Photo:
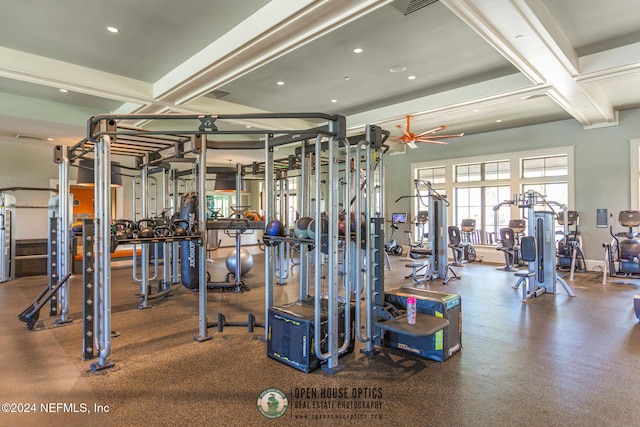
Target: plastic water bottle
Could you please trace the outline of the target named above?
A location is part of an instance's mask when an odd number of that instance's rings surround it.
[[[408,324],[412,324],[412,325],[416,323],[416,298],[414,297],[408,297],[407,299],[407,303],[406,308]]]

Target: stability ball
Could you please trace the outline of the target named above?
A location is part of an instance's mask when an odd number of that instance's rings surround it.
[[[313,220],[311,217],[302,217],[296,221],[294,227],[294,233],[295,237],[301,239],[305,239],[309,237],[308,232],[308,228],[310,224]]]
[[[244,249],[240,249],[240,263],[241,275],[248,273],[252,269],[254,262],[253,255],[252,257],[251,253]],[[226,266],[229,272],[235,273],[236,269],[236,250],[234,249],[227,255],[226,260]]]

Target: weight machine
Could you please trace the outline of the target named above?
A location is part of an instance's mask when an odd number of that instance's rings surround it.
[[[564,218],[568,209],[565,205],[552,201],[547,201],[546,197],[535,191],[530,190],[525,193],[514,196],[513,200],[508,202],[521,208],[526,215],[528,236],[526,236],[526,245],[522,249],[522,256],[528,263],[528,270],[524,272],[517,272],[515,276],[519,278],[513,288],[517,289],[522,286],[522,301],[547,293],[556,294],[556,285],[561,284],[568,296],[575,296],[566,282],[557,274],[556,265],[556,250],[554,226],[554,220],[558,215],[553,207],[559,208]],[[546,207],[552,211],[535,210]]]
[[[412,273],[404,277],[411,278],[417,283],[421,283],[439,278],[444,279],[444,284],[448,284],[451,279],[461,279],[453,270],[448,262],[447,247],[447,208],[450,204],[444,195],[439,194],[431,185],[429,181],[416,179],[414,183],[416,190],[416,196],[401,196],[396,202],[406,197],[417,197],[422,207],[428,208],[428,236],[429,248],[417,248],[411,244],[409,251],[410,258],[412,253],[426,256],[425,260],[408,263],[405,265],[412,269]],[[421,186],[428,190],[426,195],[421,194]]]

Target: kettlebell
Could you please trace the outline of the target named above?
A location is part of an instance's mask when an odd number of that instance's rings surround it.
[[[120,219],[122,220],[117,220],[114,224],[115,236],[116,240],[123,240],[132,239],[134,236],[133,232],[134,226],[133,222],[125,219]]]
[[[175,236],[187,236],[189,232],[188,227],[189,227],[189,223],[187,220],[178,218],[180,219],[174,219],[173,222],[173,232]]]
[[[154,235],[157,237],[167,237],[171,236],[172,232],[172,228],[167,225],[162,224],[160,225],[156,225],[153,230],[154,230]]]
[[[153,238],[155,234],[154,231],[154,221],[151,219],[142,219],[137,222],[138,233],[137,234],[138,238]]]

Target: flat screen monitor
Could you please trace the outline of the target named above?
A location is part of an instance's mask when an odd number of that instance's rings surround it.
[[[407,215],[406,213],[393,213],[392,216],[392,221],[398,223],[406,223]]]

